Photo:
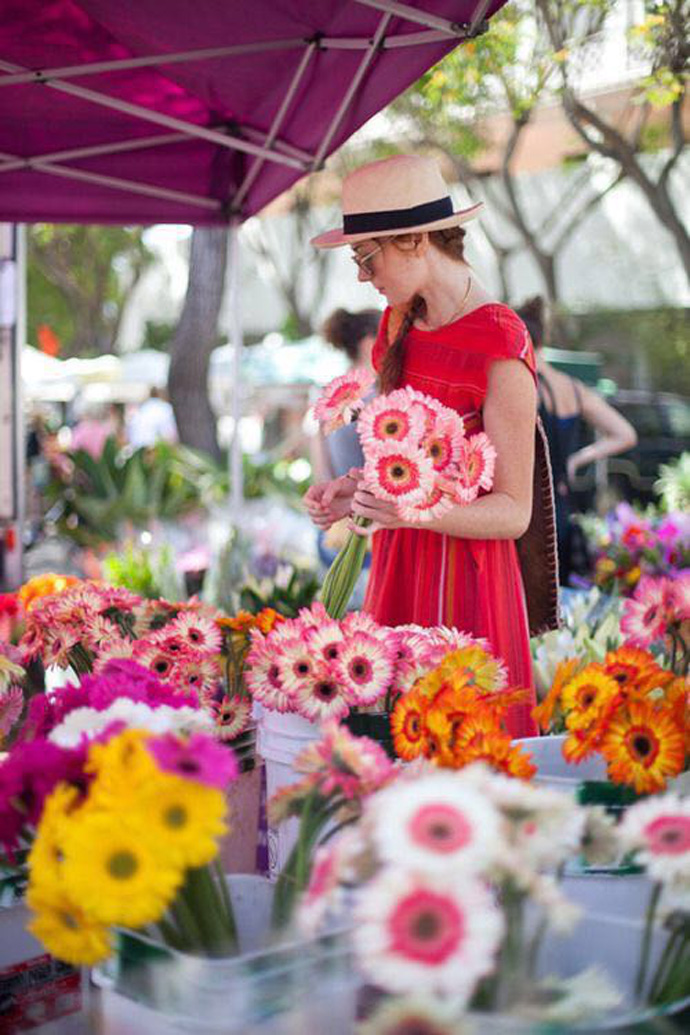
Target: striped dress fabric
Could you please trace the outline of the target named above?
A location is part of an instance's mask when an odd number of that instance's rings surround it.
[[[378,530],[373,537],[371,570],[364,606],[380,623],[393,626],[412,622],[424,626],[446,625],[486,639],[508,668],[510,686],[532,689],[532,702],[513,706],[508,713],[508,727],[513,737],[533,736],[538,732],[529,712],[535,702],[525,595],[515,541],[464,539],[423,529]],[[429,332],[413,327],[406,338],[402,383],[430,395],[465,417],[469,431],[480,430],[489,368],[494,360],[521,359],[536,379],[536,363],[532,344],[524,324],[508,306],[491,302],[444,327]],[[378,370],[388,341],[387,327],[390,310],[385,311],[372,357],[374,367]]]

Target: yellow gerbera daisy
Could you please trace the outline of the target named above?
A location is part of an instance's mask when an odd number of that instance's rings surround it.
[[[145,819],[149,832],[161,857],[180,867],[200,867],[211,861],[218,853],[218,840],[228,829],[223,819],[227,811],[224,795],[220,790],[172,775],[162,775],[151,790],[144,793],[140,799],[139,814]]]
[[[94,774],[96,778],[90,790],[89,801],[95,804],[106,805],[110,802],[122,802],[124,796],[131,797],[138,794],[141,789],[148,787],[161,774],[154,759],[144,745],[150,735],[142,730],[126,730],[104,743],[96,743],[91,746],[85,768],[87,772]]]
[[[562,705],[567,714],[566,725],[569,730],[586,729],[599,720],[619,695],[619,687],[615,679],[605,674],[600,666],[592,664],[588,666],[564,687],[562,695]]]
[[[86,912],[105,924],[121,924],[134,927],[155,922],[161,917],[174,897],[184,877],[184,870],[163,858],[150,829],[150,816],[142,814],[140,823],[135,823],[132,814],[124,824],[116,815],[94,811],[72,827],[64,841],[63,878],[67,892],[79,901]]]
[[[63,856],[63,840],[73,816],[78,811],[79,791],[73,786],[61,781],[46,799],[41,818],[28,858],[30,873],[34,881],[47,884],[60,879],[61,863]]]
[[[452,683],[460,682],[461,685],[469,685],[477,688],[481,691],[491,693],[497,691],[505,682],[502,665],[479,645],[472,645],[452,652],[445,656],[439,667],[442,674]]]
[[[107,958],[111,953],[110,929],[83,910],[70,895],[57,885],[49,891],[44,888],[34,888],[30,885],[27,894],[27,901],[34,914],[28,928],[43,944],[50,953],[60,959],[75,966],[91,966]]]
[[[422,693],[413,690],[399,698],[394,707],[391,717],[391,728],[395,750],[398,757],[409,762],[423,754],[425,734],[424,718],[428,705]]]
[[[683,730],[674,719],[672,712],[666,708],[657,708],[644,701],[633,701],[616,715],[602,741],[601,752],[607,761],[609,775],[612,781],[631,785],[639,793],[651,793],[663,790],[668,779],[677,776],[683,769],[685,758],[685,739]]]

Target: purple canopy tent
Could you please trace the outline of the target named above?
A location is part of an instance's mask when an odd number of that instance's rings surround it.
[[[243,0],[4,0],[0,8],[0,222],[183,223],[232,226],[230,270],[232,296],[237,299],[237,226],[304,175],[317,169],[354,131],[463,40],[479,34],[502,0]],[[233,474],[242,470],[238,438],[235,434]],[[237,316],[234,336],[238,364],[241,341]],[[239,412],[239,394],[234,403],[235,418]]]

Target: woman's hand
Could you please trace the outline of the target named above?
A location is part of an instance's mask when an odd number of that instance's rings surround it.
[[[332,524],[346,516],[351,512],[352,500],[361,471],[353,467],[348,474],[336,479],[320,483],[311,487],[303,498],[304,504],[309,515],[314,524],[324,531],[330,528]]]
[[[399,517],[396,506],[391,503],[380,500],[370,492],[364,488],[364,484],[360,482],[354,495],[352,503],[352,513],[357,516],[368,519],[372,524],[364,527],[355,523],[351,519],[348,523],[349,529],[359,535],[368,537],[380,529],[392,529],[405,527],[406,523]]]

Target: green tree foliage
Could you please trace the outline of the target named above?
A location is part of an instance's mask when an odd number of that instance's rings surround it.
[[[44,224],[33,224],[28,232],[28,340],[35,344],[38,339],[38,327],[48,325],[61,341],[61,356],[94,356],[113,351],[125,306],[144,271],[154,260],[154,254],[144,245],[142,228]]]

